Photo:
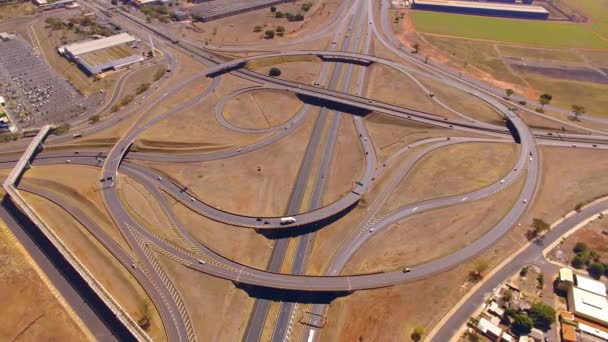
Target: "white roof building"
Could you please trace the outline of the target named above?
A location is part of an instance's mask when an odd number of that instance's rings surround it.
[[[578,288],[606,297],[606,286],[601,282],[588,278],[576,275],[576,285]]]
[[[120,33],[120,34],[100,39],[87,41],[79,43],[70,44],[59,48],[69,54],[73,58],[79,55],[107,48],[114,46],[131,42],[137,39],[131,35],[127,33]]]
[[[576,283],[572,284],[568,287],[568,294],[567,298],[569,311],[578,316],[608,327],[608,301],[606,297],[606,286],[601,282],[578,275],[575,275]]]
[[[502,333],[502,329],[499,326],[495,325],[488,320],[484,318],[481,318],[478,323],[478,328],[483,334],[488,335],[495,337],[499,337]]]
[[[0,97],[0,105],[4,105],[5,104],[5,100],[1,95]]]

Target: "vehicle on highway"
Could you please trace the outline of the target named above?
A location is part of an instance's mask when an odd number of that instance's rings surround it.
[[[293,217],[283,217],[282,219],[281,217],[280,223],[281,225],[285,225],[292,224],[296,222],[296,219]]]
[[[71,163],[71,160],[68,159],[67,161],[66,159],[66,163],[69,163],[67,164]]]
[[[81,133],[74,133],[72,137],[75,139],[75,138],[79,138],[83,136],[82,135]]]
[[[502,179],[500,182],[500,184],[504,184],[505,183],[505,179]]]
[[[411,272],[412,269],[410,268],[405,268],[401,271],[404,273],[408,273]]]
[[[158,175],[157,180],[161,181],[162,179],[163,178],[159,176]]]
[[[203,265],[207,263],[203,260],[202,259],[198,259],[198,263],[200,264],[204,264]]]
[[[371,233],[372,233],[376,230],[374,228],[370,228],[369,231]]]
[[[523,201],[524,204],[528,202],[527,201],[525,198]]]

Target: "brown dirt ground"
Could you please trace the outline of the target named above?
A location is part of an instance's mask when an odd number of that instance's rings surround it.
[[[47,223],[59,235],[70,250],[76,255],[83,264],[96,278],[102,285],[131,316],[136,321],[140,320],[144,315],[148,316],[151,324],[147,331],[152,339],[161,341],[166,339],[163,325],[158,314],[144,290],[121,264],[82,226],[60,207],[35,195],[23,192],[23,196],[28,202],[44,219]]]
[[[476,190],[498,181],[511,170],[518,157],[518,146],[514,144],[500,143],[464,143],[445,147],[427,154],[413,169],[410,174],[395,190],[383,208],[383,212],[389,212],[404,205],[429,199],[459,194]]]
[[[324,206],[338,199],[351,189],[354,183],[362,176],[364,169],[364,160],[363,151],[353,123],[351,115],[343,114],[339,131],[333,159],[327,178],[322,202]]]
[[[596,219],[564,240],[562,244],[551,251],[550,254],[552,258],[569,265],[575,255],[573,249],[576,243],[581,242],[585,243],[590,249],[596,252],[600,255],[600,260],[604,262],[608,262],[608,235],[603,233],[604,230],[608,230],[608,226],[605,219]],[[560,257],[556,256],[556,251],[561,251]]]
[[[402,147],[410,143],[427,138],[452,135],[450,130],[411,121],[401,119],[378,113],[372,113],[365,118],[365,122],[376,151],[379,163],[384,161]]]
[[[272,244],[264,237],[251,229],[231,226],[212,220],[197,214],[181,204],[166,194],[167,200],[182,225],[193,237],[206,246],[223,256],[234,261],[256,268],[265,269],[267,263],[271,252]]]
[[[422,324],[428,332],[470,287],[467,276],[476,261],[475,259],[452,270],[414,283],[396,286],[390,288],[356,292],[350,296],[336,300],[330,306],[327,326],[321,331],[321,338],[334,341],[352,341],[363,335],[365,340],[407,340],[414,325]],[[488,260],[491,268],[519,248],[525,241],[525,233],[531,226],[532,218],[539,217],[550,223],[570,211],[577,202],[589,200],[602,195],[608,181],[604,159],[605,152],[541,147],[543,167],[540,189],[531,210],[527,212],[521,221],[522,225],[512,230],[493,247],[478,258]],[[305,330],[302,325],[297,325],[296,336]]]
[[[142,119],[141,114],[149,109],[149,105],[142,108],[137,104],[137,101],[133,101],[130,105],[120,110],[130,110],[133,108],[138,108],[135,112],[124,119],[119,123],[109,128],[88,136],[73,142],[79,145],[100,145],[110,146],[129,129],[134,122],[138,122]],[[192,77],[194,71],[203,70],[204,68],[201,64],[189,57],[174,50],[180,61],[177,66],[171,73],[171,79],[157,89],[155,88],[146,96],[148,100],[162,95],[168,87],[188,79]],[[179,93],[163,101],[164,104],[170,107],[188,100],[181,97],[186,93]],[[163,109],[168,108],[165,106],[158,106],[149,112],[158,114]],[[202,88],[207,80],[201,80],[199,86]],[[164,132],[159,130],[161,135]]]
[[[408,266],[415,266],[441,257],[458,250],[476,240],[502,219],[509,210],[519,194],[523,184],[522,178],[517,183],[505,190],[487,199],[470,203],[434,210],[411,217],[393,225],[386,230],[375,236],[360,249],[349,262],[343,273],[350,274],[370,273],[386,271],[393,271]]]
[[[330,261],[339,246],[357,226],[366,213],[369,207],[381,192],[385,191],[388,183],[396,169],[390,167],[383,176],[378,178],[372,183],[363,197],[359,202],[346,216],[316,232],[316,235],[308,257],[308,264],[306,274],[311,275],[320,275]]]
[[[213,151],[252,143],[267,135],[245,134],[236,132],[223,127],[216,120],[215,108],[220,99],[238,89],[252,84],[239,81],[233,76],[225,75],[221,84],[215,92],[196,106],[191,107],[156,124],[142,134],[136,142],[135,147],[139,150],[152,150],[161,151],[166,148],[172,151],[179,150],[186,152],[197,152]],[[170,99],[167,104],[151,111],[146,117],[152,117],[155,113],[159,113],[178,103],[183,103],[188,97],[199,93],[207,86],[208,79],[203,81],[206,85],[197,89],[189,89],[186,94],[177,94]]]
[[[320,71],[322,63],[317,59],[310,61],[301,61],[285,63],[262,67],[256,70],[260,73],[267,75],[272,67],[276,67],[281,70],[281,74],[280,78],[304,84],[313,85],[317,79]]]
[[[205,23],[196,23],[192,25],[175,25],[180,34],[199,41],[209,41],[213,43],[227,43],[268,42],[264,37],[264,30],[273,29],[277,26],[285,26],[285,37],[276,36],[272,41],[277,42],[286,41],[290,38],[294,38],[313,31],[328,22],[341,2],[336,0],[310,0],[314,5],[308,12],[304,12],[305,21],[299,22],[289,22],[284,18],[278,19],[273,17],[268,8],[250,12],[244,14],[221,19]],[[307,1],[296,1],[298,2],[276,5],[277,11],[294,13],[298,13],[302,4]],[[253,28],[258,25],[264,27],[261,32],[253,32]]]
[[[188,249],[186,244],[181,240],[172,227],[170,222],[159,203],[149,191],[144,186],[133,179],[125,176],[119,175],[118,185],[122,203],[124,207],[138,223],[150,231],[163,238],[183,248]]]
[[[224,107],[222,113],[227,121],[239,127],[248,128],[265,128],[277,126],[285,122],[297,112],[303,105],[301,101],[292,93],[270,90],[258,90],[239,95],[227,103]]]
[[[446,113],[445,109],[434,103],[427,94],[426,94],[410,79],[405,75],[398,71],[378,64],[372,64],[369,71],[367,96],[372,99],[403,106],[435,114],[452,116],[453,114]]]
[[[254,215],[268,215],[279,216],[283,214],[291,193],[310,134],[317,115],[309,115],[303,125],[297,129],[290,135],[262,149],[239,156],[228,159],[199,163],[180,164],[148,163],[143,164],[159,170],[165,174],[169,175],[191,191],[208,204],[234,213]],[[262,171],[256,171],[259,165]]]
[[[435,93],[435,97],[451,108],[461,113],[480,120],[494,124],[503,126],[505,124],[502,115],[485,102],[473,96],[455,88],[447,86],[437,81],[422,77],[418,77],[419,80],[432,91]]]
[[[10,5],[0,7],[0,19],[10,18],[15,17],[33,14],[37,12],[37,8],[34,4],[27,2],[29,3],[18,3]]]
[[[157,259],[178,291],[183,300],[192,323],[198,340],[205,341],[233,341],[240,340],[245,329],[254,299],[248,296],[246,292],[236,288],[231,282],[191,270],[166,258],[165,256],[155,253]]]
[[[40,278],[30,263],[30,257],[23,254],[23,250],[18,246],[19,242],[9,231],[4,222],[0,222],[0,302],[2,303],[3,323],[0,327],[0,340],[9,341],[21,340],[26,341],[53,340],[85,340],[86,336],[71,318]]]
[[[100,169],[92,167],[66,164],[67,165],[52,165],[36,166],[27,171],[23,177],[23,181],[35,186],[37,186],[53,192],[67,200],[71,201],[92,219],[101,228],[128,253],[132,253],[123,237],[105,208],[98,186],[98,181],[100,173]]]

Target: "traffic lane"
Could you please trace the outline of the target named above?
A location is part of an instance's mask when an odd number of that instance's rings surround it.
[[[468,300],[461,305],[438,331],[433,340],[438,342],[448,341],[467,321],[476,311],[495,287],[520,270],[524,266],[532,262],[539,257],[541,257],[545,248],[561,238],[565,234],[580,223],[595,215],[608,210],[608,201],[604,201],[585,208],[565,220],[550,230],[540,239],[536,242],[530,245],[507,264],[496,272],[482,284],[482,286],[473,293]]]

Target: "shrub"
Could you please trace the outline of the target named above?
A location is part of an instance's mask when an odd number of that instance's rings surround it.
[[[94,115],[89,118],[89,123],[93,124],[99,121],[100,121],[100,115]]]
[[[278,10],[275,14],[275,18],[284,18],[285,16],[285,14],[283,12],[279,11]]]
[[[312,2],[308,2],[303,4],[302,3],[301,10],[306,12],[310,10],[311,9],[313,5]]]
[[[261,28],[263,27],[258,25],[254,27],[253,32],[261,32],[263,28]]]
[[[275,13],[277,9],[275,6],[271,6],[273,7],[270,7],[270,11],[271,13]]]
[[[528,271],[528,266],[523,267],[520,271],[520,275],[521,277],[525,277],[527,275]]]
[[[573,249],[573,251],[577,254],[586,252],[588,249],[587,245],[586,244],[582,242],[577,242],[579,243],[576,243]]]
[[[54,134],[59,135],[67,133],[70,129],[71,127],[69,123],[63,123],[54,127],[53,132]]]
[[[275,31],[273,30],[266,30],[265,33],[265,38],[268,39],[273,39],[275,35]]]
[[[593,262],[589,267],[589,273],[593,278],[598,279],[603,275],[606,271],[605,265],[599,262]]]
[[[281,70],[277,68],[274,67],[270,69],[269,74],[271,76],[276,77],[281,75]]]
[[[143,93],[147,90],[149,89],[150,85],[149,83],[142,83],[136,90],[136,94],[138,95]]]
[[[572,263],[572,266],[578,269],[580,269],[585,265],[585,261],[584,257],[580,254],[577,254],[572,260],[571,265]]]

